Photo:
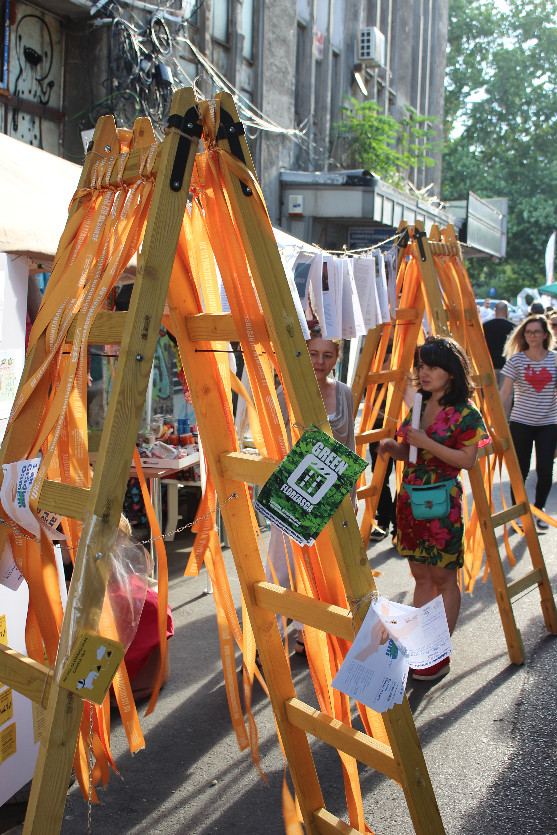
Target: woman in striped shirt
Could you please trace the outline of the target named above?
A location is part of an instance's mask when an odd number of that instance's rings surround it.
[[[534,506],[543,510],[552,485],[554,456],[557,444],[557,378],[556,355],[553,350],[553,339],[544,315],[534,315],[527,318],[510,334],[503,351],[507,361],[501,372],[502,383],[500,393],[503,404],[508,415],[514,389],[514,401],[510,415],[509,425],[524,481],[529,473],[533,446],[535,443],[537,480]],[[548,522],[536,517],[537,528],[544,531],[548,526]]]

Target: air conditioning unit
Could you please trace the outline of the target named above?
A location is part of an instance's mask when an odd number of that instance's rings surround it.
[[[356,45],[356,61],[368,67],[385,67],[385,37],[377,27],[364,27],[359,30],[359,34]]]

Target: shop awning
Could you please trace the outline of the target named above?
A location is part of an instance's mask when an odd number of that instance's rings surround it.
[[[67,219],[69,204],[78,184],[82,167],[0,133],[0,251],[14,253],[51,261],[54,256]]]

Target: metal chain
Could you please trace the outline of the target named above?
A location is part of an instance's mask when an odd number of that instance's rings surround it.
[[[196,519],[192,522],[178,528],[173,531],[169,531],[158,537],[143,540],[139,540],[140,544],[146,545],[159,540],[163,540],[167,537],[172,536],[189,528],[215,513],[222,507],[233,499],[238,498],[238,493],[232,493],[225,501],[215,507],[215,510],[212,510],[203,516]]]
[[[94,708],[93,703],[91,700],[89,703],[90,710],[89,719],[89,745],[88,750],[89,772],[88,797],[87,818],[87,834],[89,835],[92,831],[91,825],[92,821],[92,812],[93,772],[94,763],[93,750],[93,741],[94,727],[93,722]]]

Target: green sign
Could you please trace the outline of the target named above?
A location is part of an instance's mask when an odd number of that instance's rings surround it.
[[[367,462],[327,434],[316,428],[306,431],[261,489],[255,505],[257,511],[299,544],[312,544],[367,466]]]

